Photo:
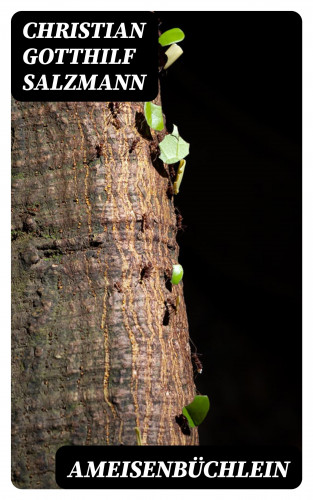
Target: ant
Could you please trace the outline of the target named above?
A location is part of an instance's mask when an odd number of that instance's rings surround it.
[[[171,305],[172,310],[170,314],[174,312],[175,312],[176,315],[177,305],[177,297],[175,302],[170,298],[168,298],[165,302],[167,309],[169,305],[170,307]]]
[[[119,281],[114,283],[114,288],[120,293],[122,293],[123,290],[120,282]]]
[[[174,190],[173,186],[170,181],[169,179],[168,183],[168,187],[166,193],[169,199],[171,199],[172,198],[174,194]]]
[[[168,268],[164,270],[165,287],[166,287],[168,291],[172,292],[172,285],[171,281],[172,275],[172,271]]]
[[[27,208],[27,212],[31,215],[36,215],[36,213],[40,211],[39,206],[37,203],[36,206],[28,207]]]
[[[202,374],[203,369],[203,365],[202,365],[201,361],[200,361],[197,353],[192,353],[191,356],[193,361],[194,361],[196,368],[196,370],[198,374]]]
[[[113,117],[113,118],[117,118],[117,116],[120,112],[120,103],[116,102],[109,102],[108,106],[111,113]]]
[[[104,143],[102,142],[103,143],[99,143],[96,147],[96,149],[95,147],[97,153],[96,157],[99,158],[102,156],[103,156],[103,151]]]
[[[96,154],[94,154],[89,158],[83,161],[84,165],[88,165],[92,162],[97,158],[99,158],[103,157],[104,153],[104,143],[102,142],[100,143],[99,143],[95,146]]]
[[[179,425],[183,434],[186,435],[190,436],[191,433],[187,418],[182,414],[178,415],[180,416],[175,416],[176,423]]]
[[[187,227],[186,226],[182,224],[183,218],[178,208],[176,207],[175,206],[176,220],[177,230],[180,230],[185,231],[183,230]]]
[[[173,164],[169,164],[169,172],[171,180],[174,181],[176,177],[176,172],[174,167]]]
[[[143,267],[141,271],[140,279],[140,283],[142,283],[143,279],[148,279],[151,277],[153,270],[153,266],[151,262],[147,262],[149,263]]]
[[[140,141],[140,138],[135,138],[132,142],[129,150],[129,154],[131,154],[135,149],[137,145]]]
[[[178,312],[178,310],[180,302],[180,297],[181,296],[177,295],[175,303],[175,314],[179,313]]]
[[[165,312],[163,320],[163,325],[167,326],[169,324],[171,315],[174,313],[177,314],[178,309],[180,301],[180,300],[179,296],[177,296],[174,303],[174,300],[170,298],[164,301],[165,307]]]
[[[142,218],[141,231],[143,232],[147,229],[149,229],[150,225],[149,218],[148,220],[148,216],[145,212],[142,216]]]
[[[108,106],[111,114],[113,118],[113,124],[116,129],[120,129],[122,127],[122,123],[120,117],[119,119],[118,115],[121,111],[120,103],[116,102],[109,102],[109,104]]]
[[[150,144],[149,142],[149,147],[150,151],[151,161],[154,162],[156,161],[160,153],[159,145],[157,141],[154,139]]]
[[[195,349],[195,352],[192,353],[191,356],[193,362],[194,362],[196,369],[197,374],[202,374],[203,370],[203,366],[199,358],[199,356],[201,356],[202,355],[197,352],[197,348],[191,338],[190,337],[190,341],[193,345]]]

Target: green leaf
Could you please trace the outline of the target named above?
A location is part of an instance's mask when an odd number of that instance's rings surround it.
[[[168,164],[172,164],[178,162],[189,154],[189,143],[188,143],[180,137],[176,125],[173,125],[173,130],[172,134],[167,135],[159,144],[160,149],[161,153],[159,157],[164,163]]]
[[[142,442],[140,430],[138,427],[135,427],[136,438],[137,444],[137,445],[141,446],[142,444]]]
[[[172,284],[177,285],[181,280],[183,276],[183,268],[180,264],[176,264],[172,266],[174,267],[173,268],[171,282]]]
[[[162,110],[161,106],[156,105],[150,102],[145,102],[144,107],[144,112],[146,120],[150,128],[151,128],[155,130],[163,130],[164,126],[163,119]]]
[[[184,407],[182,413],[187,419],[190,427],[194,427],[201,424],[205,418],[210,408],[210,404],[208,396],[203,396],[197,395],[194,399],[190,404]]]
[[[180,46],[176,44],[173,44],[166,50],[165,55],[167,58],[167,60],[164,66],[164,70],[168,69],[183,53],[183,51]]]
[[[177,195],[179,193],[179,189],[182,181],[185,169],[186,164],[186,160],[182,159],[184,160],[180,160],[180,162],[177,173],[176,178],[173,185],[174,190],[174,194]]]
[[[185,38],[185,34],[184,33],[181,29],[177,28],[173,28],[164,32],[159,38],[159,43],[163,46],[172,45],[170,44],[176,43],[181,41]]]
[[[178,128],[177,126],[173,124],[173,131],[171,135],[172,135],[178,139],[179,139],[179,135]]]

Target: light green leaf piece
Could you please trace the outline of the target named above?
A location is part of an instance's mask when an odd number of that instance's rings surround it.
[[[140,429],[137,427],[135,427],[136,438],[137,444],[137,445],[141,446],[142,444]]]
[[[179,190],[183,177],[186,164],[186,160],[182,159],[184,160],[180,160],[180,161],[177,173],[176,178],[173,185],[174,193],[176,196],[179,192]]]
[[[173,28],[164,32],[159,38],[159,43],[163,46],[172,45],[170,44],[176,43],[181,41],[185,38],[185,34],[184,33],[181,29],[177,28]]]
[[[167,70],[183,53],[183,51],[180,46],[176,44],[172,44],[166,51],[165,54],[167,58],[167,60],[164,66],[164,70]]]
[[[150,128],[151,128],[158,131],[163,130],[164,126],[162,111],[162,107],[154,104],[150,102],[145,102],[144,107],[144,112],[146,120]]]
[[[171,135],[172,135],[178,139],[179,139],[179,135],[178,128],[177,126],[173,124],[173,131]]]
[[[191,403],[183,408],[182,413],[187,419],[190,427],[194,427],[201,424],[205,418],[210,408],[210,404],[208,396],[197,395]]]
[[[179,136],[178,128],[174,125],[172,134],[167,135],[159,144],[160,149],[161,153],[159,157],[164,163],[168,164],[172,164],[178,162],[189,154],[189,144]]]
[[[183,267],[179,264],[175,264],[174,266],[173,264],[173,269],[172,274],[171,283],[175,285],[179,284],[183,276]]]

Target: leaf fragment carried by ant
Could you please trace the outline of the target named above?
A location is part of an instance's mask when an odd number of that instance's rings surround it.
[[[180,46],[174,43],[169,47],[165,53],[166,57],[167,57],[167,61],[164,66],[164,70],[167,70],[183,53],[183,51]]]
[[[204,395],[197,395],[191,403],[183,408],[182,413],[187,419],[190,427],[194,427],[201,424],[205,418],[210,408],[210,404],[208,396]]]
[[[186,157],[189,153],[189,145],[179,134],[177,126],[173,124],[173,130],[172,134],[166,135],[164,139],[159,143],[161,154],[159,157],[163,162],[167,164],[171,164],[176,163]]]
[[[185,38],[185,35],[183,31],[179,28],[173,28],[171,29],[166,31],[160,35],[158,42],[164,47],[181,41]]]
[[[186,164],[186,160],[182,159],[180,161],[176,177],[173,187],[174,189],[174,193],[176,196],[179,192],[179,189],[181,184],[184,173],[185,168]]]
[[[137,427],[135,427],[136,439],[138,447],[139,446],[143,445],[142,444],[140,429]]]
[[[177,264],[173,265],[172,277],[171,278],[171,283],[175,285],[179,284],[183,276],[183,268],[180,264]]]
[[[154,104],[151,102],[145,102],[144,107],[144,112],[146,120],[150,128],[160,131],[163,130],[164,126],[162,110],[162,107]]]

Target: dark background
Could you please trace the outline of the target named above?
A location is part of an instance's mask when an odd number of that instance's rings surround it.
[[[179,26],[185,33],[185,40],[180,44],[185,53],[162,77],[162,99],[169,132],[175,122],[182,136],[191,145],[181,191],[174,201],[182,213],[187,229],[179,235],[180,261],[184,268],[184,288],[190,327],[190,335],[202,356],[203,374],[196,377],[198,392],[209,395],[211,408],[206,420],[199,428],[201,444],[218,445],[264,444],[301,446],[301,18],[294,12],[173,12],[157,13],[162,22],[161,31]]]
[[[131,38],[103,38],[105,30],[100,34],[101,38],[78,38],[79,29],[75,38],[69,38],[65,40],[61,38],[25,38],[22,31],[28,22],[78,23],[87,22],[91,23],[103,18],[103,11],[19,11],[11,18],[11,89],[13,97],[20,101],[103,101],[118,100],[147,101],[152,100],[157,95],[158,89],[157,66],[157,24],[154,13],[148,12],[105,12],[105,23],[112,22],[117,26],[122,22],[126,23],[127,34],[131,22],[147,22],[142,38],[129,39]],[[94,90],[39,90],[23,90],[25,74],[35,74],[34,85],[36,86],[42,74],[46,74],[48,86],[52,85],[53,74],[61,75],[57,86],[64,85],[69,81],[64,79],[65,74],[82,74],[88,79],[95,73],[100,73],[101,78],[97,80],[96,86],[100,85],[105,73],[109,75],[112,87],[115,87],[115,74],[147,74],[143,90]],[[55,65],[58,56],[49,64],[42,65],[38,61],[33,65],[24,64],[23,58],[25,51],[30,48],[36,48],[39,55],[41,50],[48,48],[55,50],[63,47],[84,49],[91,48],[109,49],[116,48],[120,49],[117,59],[123,57],[123,49],[128,48],[136,48],[136,53],[129,65],[118,64],[107,64],[103,66],[93,63],[82,65],[82,54],[78,56],[79,66],[71,66],[71,55],[65,55],[63,64]],[[31,26],[29,30],[29,35],[38,34],[38,28]],[[78,79],[70,86],[79,85]],[[49,55],[45,54],[44,61],[48,60]],[[113,27],[112,35],[116,34]],[[53,29],[52,36],[56,35]],[[92,37],[92,28],[89,33]]]

